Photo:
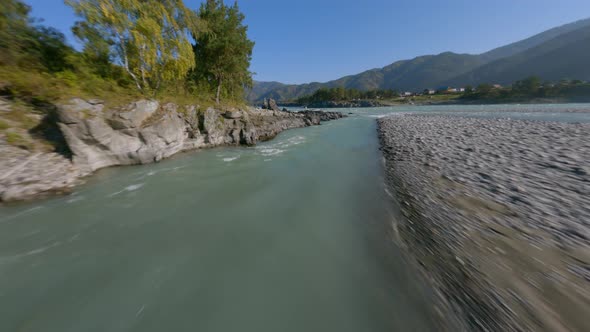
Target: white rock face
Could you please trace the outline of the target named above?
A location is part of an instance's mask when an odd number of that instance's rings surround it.
[[[30,198],[46,192],[58,192],[67,191],[79,182],[80,178],[91,174],[98,169],[112,166],[142,164],[157,162],[182,151],[221,145],[252,145],[261,140],[272,138],[282,131],[287,129],[319,124],[319,114],[302,114],[285,112],[233,110],[222,112],[212,108],[200,112],[196,106],[181,107],[172,103],[163,105],[154,100],[143,100],[132,103],[120,109],[106,109],[103,100],[85,100],[77,98],[57,107],[58,125],[72,154],[72,161],[56,153],[46,153],[35,155],[30,152],[0,142],[0,152],[4,158],[0,163],[0,201],[12,201]]]

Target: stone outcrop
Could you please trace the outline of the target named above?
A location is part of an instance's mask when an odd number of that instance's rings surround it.
[[[57,153],[37,152],[31,152],[20,148],[5,144],[0,143],[0,189],[0,202],[15,201],[37,196],[41,194],[58,193],[67,193],[76,185],[80,183],[79,179],[81,176],[80,170],[68,159]]]
[[[195,106],[179,106],[171,103],[163,105],[154,100],[141,100],[120,108],[107,108],[102,100],[73,99],[67,103],[57,107],[58,125],[72,154],[72,161],[56,153],[35,154],[0,142],[0,152],[5,151],[4,155],[9,156],[0,165],[3,174],[0,180],[0,201],[11,201],[32,198],[42,193],[68,191],[79,182],[80,178],[104,167],[153,163],[183,151],[225,145],[253,145],[260,141],[271,139],[282,131],[292,128],[311,126],[342,117],[340,113],[305,112],[299,113],[276,110],[232,109],[221,111],[211,108],[202,110]]]
[[[280,109],[277,103],[274,99],[270,98],[271,99],[264,99],[262,108],[268,110],[276,111],[280,111]]]

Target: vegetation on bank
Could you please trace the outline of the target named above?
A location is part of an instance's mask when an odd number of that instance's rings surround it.
[[[422,93],[411,93],[407,92],[400,94],[394,90],[379,90],[361,91],[354,89],[347,89],[343,87],[333,88],[321,88],[311,95],[296,99],[292,104],[301,105],[316,105],[329,102],[340,102],[371,101],[383,106],[390,106],[411,103],[422,104],[480,102],[502,103],[536,101],[538,102],[551,100],[562,101],[590,101],[590,83],[579,80],[562,80],[556,83],[548,82],[543,82],[537,77],[533,76],[516,82],[512,86],[506,87],[489,84],[481,84],[475,88],[469,86],[465,87],[463,93],[458,89],[442,89],[438,91],[426,90]]]
[[[244,17],[236,3],[228,7],[222,0],[208,0],[196,11],[187,7],[182,0],[66,0],[80,19],[71,30],[83,45],[81,52],[68,45],[63,34],[56,29],[42,25],[40,20],[30,17],[31,8],[22,0],[3,0],[0,4],[0,100],[0,132],[9,143],[17,141],[15,134],[24,137],[33,133],[57,102],[73,97],[101,98],[112,104],[121,104],[140,98],[152,98],[180,103],[192,103],[207,107],[215,104],[244,105],[244,88],[252,85],[252,74],[249,69],[254,43],[248,39]]]
[[[309,96],[305,96],[298,99],[294,102],[304,105],[325,102],[336,101],[366,100],[385,99],[392,99],[399,94],[397,91],[391,90],[374,90],[362,91],[355,89],[349,89],[342,87],[338,87],[334,88],[321,88]]]
[[[481,84],[474,89],[466,86],[465,93],[461,96],[461,100],[472,101],[511,102],[522,102],[540,100],[590,100],[590,83],[579,80],[562,80],[558,82],[542,82],[540,78],[534,76],[515,82],[511,87],[501,87],[488,84]]]

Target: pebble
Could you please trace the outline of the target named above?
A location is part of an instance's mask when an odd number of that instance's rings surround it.
[[[449,311],[462,317],[467,330],[543,330],[555,322],[536,319],[557,316],[564,330],[590,330],[590,322],[577,325],[565,317],[590,315],[590,307],[559,304],[561,297],[550,298],[551,294],[567,294],[573,303],[590,303],[589,269],[590,263],[590,123],[566,123],[501,119],[484,119],[438,115],[404,115],[378,119],[378,131],[386,164],[386,178],[390,192],[406,201],[401,211],[411,219],[413,232],[404,232],[404,222],[398,225],[402,240],[410,256],[417,257],[439,294],[445,294],[440,303],[453,303]],[[534,304],[540,300],[547,305],[532,305],[518,309],[520,316],[511,310],[526,303]],[[498,275],[493,266],[505,266],[507,272]],[[506,296],[505,285],[510,285],[513,296]],[[572,258],[570,252],[585,253]],[[521,285],[535,285],[532,291]],[[546,277],[560,275],[559,281]],[[469,284],[462,281],[469,275]],[[491,245],[495,252],[485,249]],[[435,163],[439,168],[427,167]]]

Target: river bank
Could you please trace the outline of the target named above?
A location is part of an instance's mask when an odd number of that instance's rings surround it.
[[[443,94],[441,95],[423,95],[407,97],[402,97],[395,99],[379,99],[357,100],[331,101],[326,101],[307,104],[293,103],[281,103],[282,106],[291,107],[304,107],[324,109],[339,108],[369,108],[384,107],[411,106],[451,106],[455,105],[460,106],[485,105],[547,105],[570,104],[586,103],[590,102],[590,98],[586,97],[564,98],[566,97],[544,98],[499,98],[495,99],[485,98],[466,98],[465,96],[457,94]]]
[[[273,139],[248,148],[233,145],[180,154],[160,162],[134,167],[110,167],[97,172],[71,194],[38,201],[7,205],[0,209],[0,331],[74,332],[95,330],[139,332],[182,331],[247,331],[268,332],[337,331],[342,332],[439,331],[436,318],[431,311],[431,296],[414,269],[404,261],[397,246],[390,240],[391,200],[383,189],[383,176],[375,118],[363,116],[352,116],[342,120],[285,131]]]
[[[378,120],[378,130],[386,166],[386,178],[389,189],[399,200],[405,220],[395,225],[398,241],[437,289],[440,304],[456,314],[466,330],[489,330],[588,331],[590,265],[589,196],[590,125],[497,119],[482,119],[442,116],[401,115]]]
[[[116,166],[146,164],[157,162],[180,152],[226,145],[253,145],[260,141],[268,140],[287,129],[318,125],[322,122],[344,117],[340,112],[314,112],[296,113],[273,110],[247,109],[231,109],[222,111],[211,108],[200,110],[198,106],[180,106],[172,103],[164,104],[151,100],[143,100],[118,108],[107,108],[102,100],[73,99],[67,103],[56,107],[54,126],[58,127],[66,146],[65,153],[41,151],[31,151],[10,143],[7,137],[0,137],[0,152],[4,157],[0,162],[0,202],[7,202],[32,199],[44,195],[69,192],[76,186],[82,183],[83,178],[102,168]]]

